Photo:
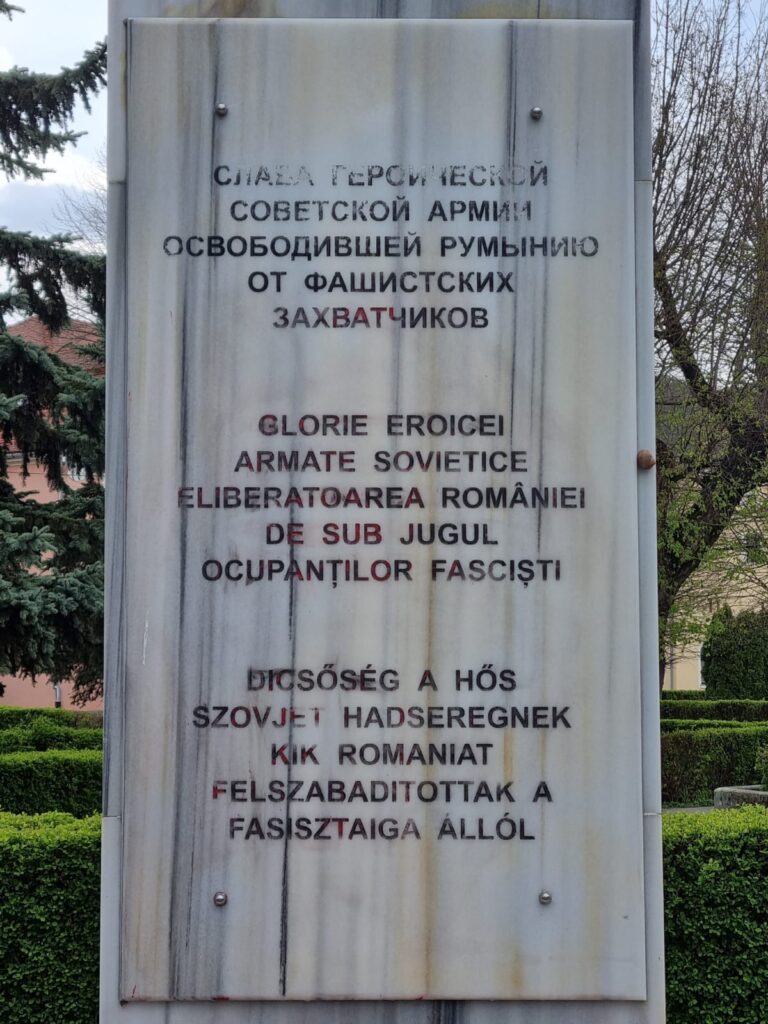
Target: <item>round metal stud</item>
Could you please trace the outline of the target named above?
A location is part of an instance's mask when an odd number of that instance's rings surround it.
[[[225,117],[228,113],[228,106],[224,103],[217,103],[215,107],[215,113],[220,117]]]
[[[536,106],[530,110],[530,115],[533,120],[539,120],[543,117],[543,112],[541,108]]]
[[[642,470],[650,470],[657,463],[654,455],[651,451],[644,449],[638,452],[637,457],[637,466]]]
[[[552,902],[552,894],[545,890],[540,892],[538,897],[539,901],[542,905],[550,905]]]
[[[214,905],[218,907],[222,907],[226,905],[228,901],[228,894],[222,891],[218,891],[214,893],[213,899]]]

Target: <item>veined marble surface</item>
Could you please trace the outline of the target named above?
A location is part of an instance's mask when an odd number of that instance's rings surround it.
[[[126,328],[127,516],[123,633],[125,648],[125,768],[122,996],[127,999],[382,998],[643,999],[645,987],[638,627],[631,38],[628,25],[457,23],[192,23],[136,22],[129,27]],[[229,838],[229,818],[272,815],[257,804],[212,795],[222,782],[253,779],[259,794],[269,779],[315,780],[511,782],[515,804],[385,804],[399,824],[412,817],[421,837],[285,841]],[[422,256],[311,261],[174,254],[177,239],[213,236],[400,235],[421,234]],[[177,488],[210,501],[215,487],[316,485],[419,487],[426,509],[178,509]],[[341,707],[510,705],[564,709],[559,729],[344,729]],[[290,558],[412,561],[410,581],[371,583],[205,581],[201,565]],[[372,306],[484,308],[487,327],[397,328],[273,326],[287,309]],[[398,691],[261,694],[247,691],[247,667],[290,666],[320,668],[395,667]],[[419,273],[492,275],[493,293],[410,292],[389,295],[313,293],[306,275]],[[339,743],[494,743],[486,766],[338,766]],[[396,449],[523,451],[517,472],[375,472],[375,451]],[[440,509],[442,487],[509,487],[533,488],[584,489],[584,509]],[[466,439],[386,437],[386,416],[407,412],[502,416],[501,436]],[[356,473],[234,473],[241,451],[331,448],[353,450]],[[430,579],[433,559],[459,559],[560,561],[560,579],[515,582]],[[358,166],[518,167],[489,186],[443,185],[438,173],[414,188],[358,184]],[[365,415],[368,436],[327,440],[259,435],[259,418],[267,412],[294,423],[305,414]],[[385,203],[405,193],[412,207],[409,222],[309,222],[313,201]],[[294,727],[196,729],[196,706],[290,707]],[[521,253],[522,238],[579,239],[574,256],[460,256],[468,237],[503,238]],[[399,544],[409,522],[478,525],[495,544],[421,547]],[[530,204],[531,214],[501,225],[470,221],[467,208],[445,223],[428,212],[468,200]],[[446,813],[476,832],[479,816],[495,824],[507,810],[519,833],[510,841],[437,838]],[[515,670],[514,693],[455,691],[455,674],[487,665]],[[382,545],[327,547],[320,532],[332,521],[379,526]],[[270,750],[287,736],[314,749],[320,764],[270,767]],[[236,220],[251,203],[310,201],[291,221]],[[292,167],[298,186],[245,184],[245,170],[280,166]],[[304,544],[265,544],[266,526],[303,522]],[[276,803],[277,817],[338,814],[336,807]],[[382,818],[382,804],[341,804],[345,817]],[[264,293],[248,289],[252,272],[284,272]],[[240,185],[214,183],[214,167],[242,168]],[[427,667],[439,690],[417,687]],[[554,800],[531,798],[546,779]],[[227,906],[214,907],[213,892],[227,892]],[[531,185],[530,166],[549,170]],[[458,242],[441,254],[441,236]]]

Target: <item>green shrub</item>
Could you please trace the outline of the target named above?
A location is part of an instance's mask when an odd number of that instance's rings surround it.
[[[768,698],[768,609],[753,611],[744,611],[735,616],[725,607],[715,615],[710,623],[702,649],[702,678],[705,685],[708,698]]]
[[[74,728],[57,724],[42,718],[36,720],[28,727],[16,727],[0,730],[0,754],[21,751],[57,749],[101,749],[103,742],[103,730],[90,728]]]
[[[668,1020],[673,1024],[765,1024],[768,1013],[768,808],[752,806],[734,810],[689,815],[683,814],[666,815],[663,820],[664,848],[665,922]]]
[[[706,699],[706,691],[702,689],[696,689],[694,690],[666,690],[662,691],[661,700],[701,700]]]
[[[68,751],[50,750],[42,751],[0,754],[0,810],[24,814],[37,814],[49,811],[62,811],[80,817],[92,814],[101,809],[102,755],[99,750],[74,750]]]
[[[4,1024],[95,1024],[98,1016],[99,872],[100,822],[98,816],[78,820],[64,813],[35,816],[0,814],[0,1015]]]
[[[661,748],[662,800],[667,803],[699,805],[712,804],[714,789],[720,786],[746,784],[756,782],[755,763],[758,746],[768,743],[768,725],[751,724],[747,728],[743,725],[730,728],[715,728],[672,732],[661,735]]]
[[[768,807],[745,807],[737,810],[691,815],[665,815],[663,822],[667,996],[670,1024],[765,1024],[768,1011]],[[22,815],[0,814],[0,1003],[4,1024],[96,1024],[98,996],[99,860],[99,817],[75,819],[66,814]]]
[[[0,706],[0,730],[22,727],[29,727],[34,723],[40,721],[49,721],[54,724],[76,728],[101,728],[103,724],[103,713],[95,711],[78,711],[66,709],[38,708],[23,708]]]
[[[743,721],[768,721],[768,700],[706,700],[678,702],[671,702],[661,700],[661,719],[709,719]]]
[[[662,718],[660,724],[662,734],[681,731],[698,731],[704,729],[727,728],[751,728],[756,723],[750,722],[742,722],[730,720]]]
[[[758,748],[756,758],[755,769],[758,781],[764,789],[768,789],[768,746],[762,746]]]

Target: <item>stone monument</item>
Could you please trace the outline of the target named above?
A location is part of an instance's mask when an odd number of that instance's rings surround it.
[[[638,450],[653,447],[647,105],[647,24],[622,5],[526,5],[324,3],[305,20],[296,4],[114,0],[111,16],[110,241],[107,760],[104,854],[102,1022],[429,1021],[655,1024],[663,1020],[655,606],[653,473],[638,467]]]

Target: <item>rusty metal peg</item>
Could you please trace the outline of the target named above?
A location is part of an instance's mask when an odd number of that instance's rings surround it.
[[[656,463],[656,459],[654,453],[647,449],[643,449],[637,452],[637,464],[639,469],[646,471],[654,467]]]

